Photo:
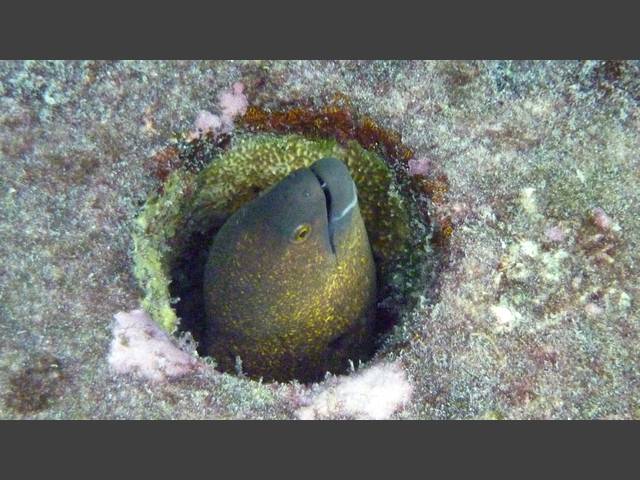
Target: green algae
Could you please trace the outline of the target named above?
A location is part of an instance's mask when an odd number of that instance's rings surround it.
[[[428,249],[428,228],[420,221],[410,198],[403,194],[393,172],[379,155],[365,149],[353,140],[344,146],[333,140],[321,139],[312,140],[298,135],[244,134],[235,136],[229,149],[213,159],[209,165],[199,172],[180,169],[170,174],[163,186],[162,192],[150,195],[136,219],[133,234],[133,252],[134,274],[144,293],[142,306],[160,326],[169,332],[175,332],[181,323],[173,306],[180,299],[171,297],[172,270],[191,247],[190,239],[197,235],[206,239],[239,207],[298,168],[306,167],[322,157],[331,156],[342,159],[348,167],[358,188],[361,211],[367,229],[384,293],[387,297],[404,298],[406,304],[420,295],[417,290],[425,284],[415,280],[424,273],[420,269]]]

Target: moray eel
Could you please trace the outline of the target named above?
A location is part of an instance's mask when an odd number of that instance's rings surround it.
[[[204,276],[205,317],[205,349],[225,371],[232,371],[241,365],[242,371],[253,377],[279,381],[290,380],[313,381],[322,379],[326,372],[344,371],[351,362],[366,357],[372,346],[372,332],[376,294],[376,270],[365,226],[359,210],[356,187],[344,163],[334,158],[322,158],[307,168],[296,170],[257,198],[238,209],[224,224],[212,240]]]

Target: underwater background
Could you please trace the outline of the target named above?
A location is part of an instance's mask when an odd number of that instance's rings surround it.
[[[248,418],[253,419],[392,418],[403,419],[640,418],[640,320],[638,307],[640,219],[640,61],[126,61],[122,62],[2,61],[0,71],[0,418]],[[198,172],[244,135],[264,133],[327,137],[341,143],[355,141],[385,159],[432,230],[412,229],[417,242],[429,242],[429,276],[412,293],[414,302],[396,316],[372,359],[344,375],[331,375],[318,383],[270,383],[216,370],[214,362],[197,357],[191,335],[165,328],[139,308],[150,292],[134,273],[136,220],[149,197],[174,192],[177,176]]]

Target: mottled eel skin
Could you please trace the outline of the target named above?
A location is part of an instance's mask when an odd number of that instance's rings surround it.
[[[204,292],[207,320],[205,342],[207,351],[224,370],[231,371],[237,366],[237,356],[241,359],[243,372],[267,380],[289,380],[314,381],[322,378],[327,371],[343,371],[350,360],[356,361],[366,355],[372,344],[372,326],[376,295],[376,270],[366,230],[359,208],[355,184],[343,162],[334,158],[324,158],[305,168],[296,170],[256,199],[244,205],[229,218],[212,240],[204,278]]]

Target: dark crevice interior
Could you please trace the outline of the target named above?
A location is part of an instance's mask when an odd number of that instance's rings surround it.
[[[186,247],[183,253],[171,267],[171,283],[169,287],[172,298],[178,299],[174,307],[180,320],[179,331],[189,331],[198,345],[198,352],[200,356],[205,356],[203,342],[205,327],[205,308],[203,291],[204,271],[208,256],[209,245],[211,240],[219,229],[218,225],[205,232],[196,232],[186,239]]]
[[[203,345],[205,321],[203,288],[204,272],[210,244],[221,225],[217,225],[206,231],[192,233],[190,237],[182,239],[183,245],[182,254],[174,263],[171,268],[171,277],[172,281],[169,287],[172,298],[176,299],[174,307],[180,320],[179,331],[190,332],[194,339],[198,344],[198,352],[201,357],[207,355]],[[389,285],[379,284],[374,329],[376,341],[363,361],[371,357],[375,352],[384,336],[398,321],[397,309],[389,306],[387,297],[392,289]],[[333,348],[339,348],[344,340],[339,337],[334,340]],[[380,283],[380,275],[378,271],[378,280]],[[344,373],[346,372],[332,372],[337,374]],[[380,259],[376,259],[377,266]]]

